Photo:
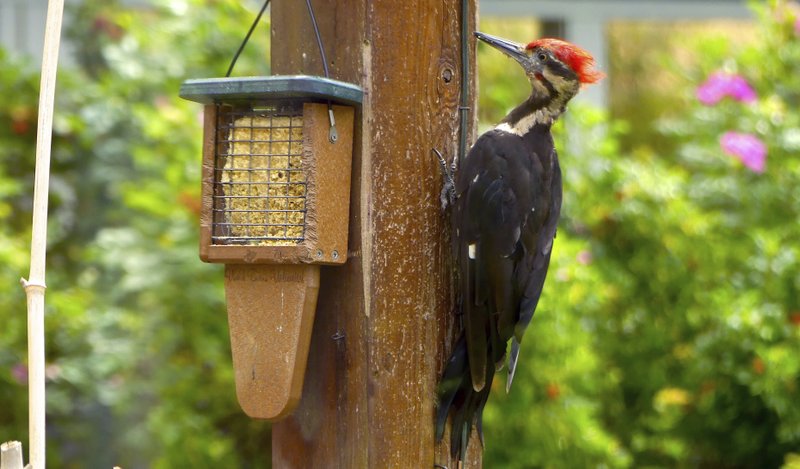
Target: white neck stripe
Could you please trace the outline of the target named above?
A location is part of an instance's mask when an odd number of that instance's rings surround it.
[[[519,120],[512,125],[507,122],[503,122],[496,126],[495,129],[504,132],[514,134],[519,136],[523,136],[529,132],[532,128],[538,124],[542,124],[549,125],[553,123],[560,113],[560,112],[546,108],[537,110]]]

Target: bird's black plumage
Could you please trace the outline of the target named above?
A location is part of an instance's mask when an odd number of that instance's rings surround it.
[[[482,440],[482,412],[488,398],[495,373],[508,362],[507,390],[511,385],[524,332],[532,318],[543,289],[561,209],[562,195],[561,171],[551,132],[553,122],[578,90],[583,78],[558,52],[533,43],[525,47],[494,37],[475,33],[482,39],[506,53],[522,64],[531,82],[532,95],[513,110],[498,126],[479,137],[458,169],[455,179],[455,199],[453,203],[453,250],[459,273],[459,307],[462,314],[463,333],[447,363],[439,385],[436,421],[436,439],[443,438],[448,415],[452,415],[451,452],[462,461],[474,423]]]
[[[456,258],[460,273],[461,308],[465,335],[459,343],[442,381],[455,380],[450,389],[442,389],[441,395],[438,436],[442,435],[449,405],[462,406],[467,410],[459,422],[453,422],[454,438],[461,439],[463,431],[468,436],[473,422],[469,418],[485,406],[496,369],[500,367],[507,353],[508,343],[513,337],[520,343],[525,328],[531,319],[543,287],[561,204],[561,175],[549,125],[537,123],[524,138],[498,130],[489,131],[481,136],[468,154],[457,175],[456,184],[457,198],[453,212]],[[451,447],[455,450],[461,446],[455,440]]]

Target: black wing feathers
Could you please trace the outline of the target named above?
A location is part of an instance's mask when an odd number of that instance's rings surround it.
[[[562,184],[560,167],[554,150],[552,175],[549,214],[538,234],[535,250],[528,258],[534,264],[525,270],[529,273],[520,308],[520,314],[514,334],[518,342],[521,342],[525,329],[531,321],[540,297],[547,274],[553,242],[555,238],[562,200]]]
[[[549,126],[540,125],[523,137],[495,130],[483,134],[472,148],[459,169],[456,181],[456,199],[453,215],[454,251],[460,274],[460,303],[464,333],[446,366],[439,389],[439,408],[437,412],[436,437],[441,440],[448,415],[452,409],[451,452],[462,459],[473,423],[481,434],[481,414],[488,398],[495,371],[500,368],[507,354],[508,342],[513,342],[509,360],[509,386],[513,374],[523,332],[533,316],[544,282],[561,202],[561,180]]]

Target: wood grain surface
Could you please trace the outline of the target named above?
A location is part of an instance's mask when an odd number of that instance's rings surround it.
[[[363,107],[356,114],[348,261],[343,267],[321,267],[319,299],[302,399],[296,412],[273,427],[273,466],[277,468],[433,468],[435,463],[455,468],[445,445],[435,446],[433,432],[435,386],[456,332],[453,311],[453,286],[447,220],[439,208],[440,170],[431,149],[436,148],[451,159],[457,153],[460,80],[460,2],[453,0],[321,0],[313,2],[333,79],[358,83],[366,92]],[[276,1],[272,6],[272,73],[323,75],[322,67],[308,14],[301,2]],[[472,442],[467,467],[481,467],[479,441]],[[470,29],[474,30],[475,3],[471,1]]]

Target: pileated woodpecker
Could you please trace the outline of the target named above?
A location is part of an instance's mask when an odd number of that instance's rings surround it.
[[[517,61],[524,69],[531,86],[530,97],[515,108],[495,127],[480,136],[457,170],[450,202],[454,205],[453,219],[454,251],[459,271],[460,306],[462,314],[463,331],[447,364],[439,385],[436,424],[436,441],[443,437],[447,416],[452,413],[451,452],[460,462],[464,459],[473,423],[483,443],[482,412],[488,398],[495,372],[502,368],[506,359],[509,340],[507,391],[511,388],[523,335],[532,318],[541,294],[548,267],[562,201],[562,185],[560,168],[550,128],[583,84],[597,83],[604,75],[594,68],[594,60],[588,52],[570,43],[557,39],[539,39],[525,45],[475,31],[475,36]]]

